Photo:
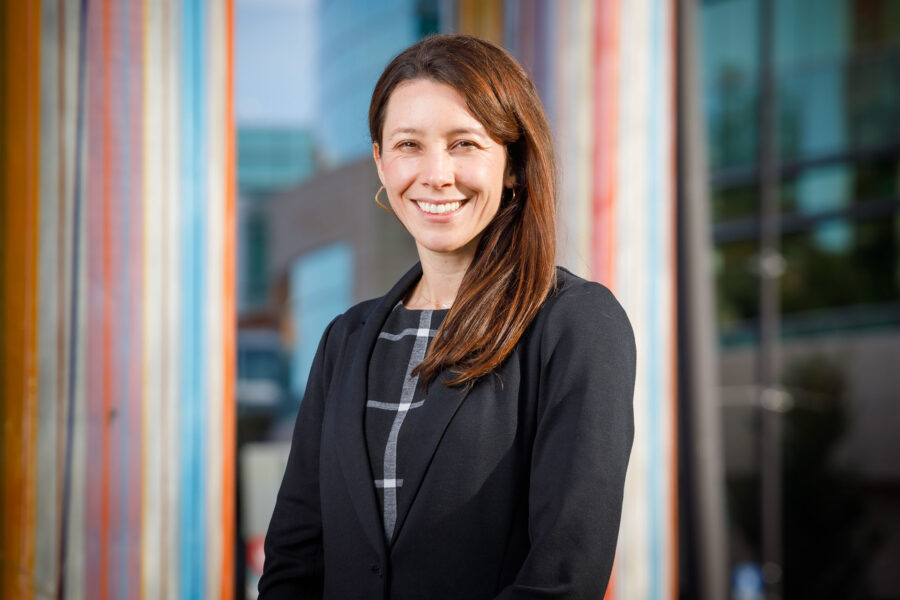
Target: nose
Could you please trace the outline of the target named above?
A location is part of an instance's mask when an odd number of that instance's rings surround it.
[[[452,161],[450,157],[441,149],[435,148],[426,153],[423,174],[425,182],[431,187],[436,189],[452,185],[454,179]]]

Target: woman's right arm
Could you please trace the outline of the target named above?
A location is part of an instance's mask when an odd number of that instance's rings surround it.
[[[276,600],[281,598],[302,599],[321,599],[323,591],[323,557],[319,483],[319,453],[324,403],[332,370],[326,352],[327,340],[335,320],[331,322],[323,334],[316,353],[296,421],[287,465],[265,540],[265,556],[264,571],[259,583],[260,600]]]

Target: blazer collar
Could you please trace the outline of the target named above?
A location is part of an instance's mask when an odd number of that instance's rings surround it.
[[[375,306],[365,319],[361,328],[348,338],[348,349],[352,355],[349,371],[338,386],[338,393],[333,400],[336,404],[336,422],[339,445],[338,453],[341,466],[351,498],[365,532],[373,546],[383,555],[385,551],[385,539],[376,500],[373,478],[370,468],[364,430],[368,366],[370,356],[383,324],[391,310],[421,275],[421,266],[418,262],[413,268],[409,270]]]
[[[348,347],[353,355],[351,367],[339,387],[339,395],[334,399],[337,403],[337,430],[339,441],[339,458],[348,488],[363,528],[373,547],[383,552],[386,547],[381,515],[378,508],[365,438],[365,409],[367,394],[367,380],[369,359],[382,327],[389,313],[422,274],[421,264],[416,263],[375,306],[359,330],[348,339]],[[448,387],[444,383],[451,375],[443,372],[429,387],[427,398],[429,417],[420,426],[422,446],[405,455],[404,486],[412,496],[407,508],[412,505],[433,456],[445,431],[471,386]],[[408,513],[408,509],[398,515],[393,538],[397,539]]]

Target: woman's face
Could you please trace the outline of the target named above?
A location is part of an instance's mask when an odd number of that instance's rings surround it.
[[[507,154],[504,146],[490,137],[482,124],[468,111],[463,98],[453,87],[427,79],[414,79],[398,85],[388,100],[382,134],[382,146],[374,145],[374,156],[380,178],[396,215],[416,241],[420,256],[425,252],[446,255],[459,255],[471,260],[481,234],[497,213],[504,187],[511,187],[516,182],[507,167]]]

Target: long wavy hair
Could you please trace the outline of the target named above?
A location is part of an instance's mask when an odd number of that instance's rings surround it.
[[[400,83],[415,79],[427,79],[452,86],[465,100],[468,109],[493,138],[505,145],[509,165],[516,178],[514,193],[504,193],[497,215],[485,229],[450,310],[438,332],[424,361],[414,370],[428,383],[447,368],[454,374],[447,385],[469,383],[496,370],[510,354],[544,302],[555,280],[555,211],[556,173],[550,129],[533,81],[509,53],[496,44],[468,35],[431,35],[400,53],[386,68],[375,87],[368,112],[371,139],[381,152],[386,107],[393,91]]]

